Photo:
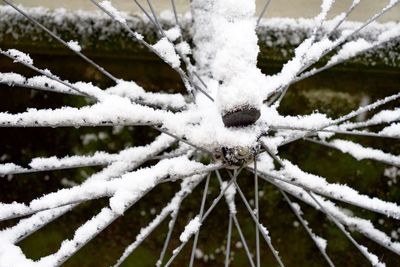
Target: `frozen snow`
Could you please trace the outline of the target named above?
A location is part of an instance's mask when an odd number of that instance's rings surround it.
[[[99,6],[100,5],[114,17],[114,19],[121,23],[125,24],[126,22],[126,14],[123,13],[119,11],[114,7],[110,1],[101,1],[103,2],[99,2]]]
[[[372,159],[384,162],[398,166],[400,166],[400,156],[393,155],[384,152],[380,150],[361,146],[362,145],[349,141],[336,139],[329,143],[344,153],[348,153],[358,160],[367,159]]]
[[[198,216],[193,219],[186,225],[184,230],[181,234],[179,238],[181,242],[187,242],[191,236],[197,232],[201,226],[200,217],[199,218]]]
[[[180,59],[178,55],[176,54],[174,46],[167,38],[162,38],[155,44],[152,47],[158,52],[162,59],[163,59],[168,63],[174,68],[178,68],[180,65]]]
[[[32,65],[33,63],[33,61],[31,57],[27,54],[15,49],[10,49],[6,51],[5,52],[5,53],[13,58],[15,62],[18,62],[27,64]],[[1,52],[1,48],[0,50]]]
[[[67,42],[69,48],[77,52],[80,52],[82,49],[78,42],[74,40],[70,40],[72,41]]]

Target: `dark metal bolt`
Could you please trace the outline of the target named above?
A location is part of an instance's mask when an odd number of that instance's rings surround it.
[[[243,107],[245,108],[240,108],[232,112],[229,112],[222,116],[223,122],[226,127],[243,127],[248,126],[253,124],[259,119],[260,115],[261,115],[259,110],[255,108],[249,107]]]

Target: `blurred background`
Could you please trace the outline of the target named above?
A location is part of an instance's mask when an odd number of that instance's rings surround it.
[[[320,0],[282,0],[276,1],[272,0],[269,8],[268,9],[267,16],[272,17],[304,17],[309,18],[314,16],[318,13],[321,2]],[[89,0],[85,1],[79,0],[57,1],[49,0],[17,0],[13,2],[28,6],[43,6],[51,8],[65,8],[71,10],[81,9],[86,10],[95,10],[96,8]],[[350,16],[350,20],[364,20],[368,18],[378,10],[384,7],[388,1],[380,0],[363,0],[355,12]],[[130,12],[139,12],[132,0],[113,0],[112,3],[117,7]],[[333,16],[342,12],[348,8],[352,1],[353,0],[337,0],[330,15]],[[397,6],[383,17],[380,21],[400,20],[400,6]],[[159,12],[166,9],[171,9],[170,0],[153,0],[154,6]],[[186,12],[189,8],[189,0],[175,0],[179,12]],[[256,0],[258,12],[261,12],[262,7],[266,1],[264,0]]]

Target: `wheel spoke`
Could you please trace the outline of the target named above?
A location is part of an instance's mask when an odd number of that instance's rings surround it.
[[[242,169],[240,169],[236,174],[229,182],[228,184],[213,201],[211,205],[200,219],[200,227],[202,226],[201,225],[211,213],[222,198],[227,190],[228,190],[229,186],[233,184]],[[168,261],[164,267],[168,267],[182,250],[189,240],[191,238],[187,238],[187,240],[183,241],[173,252],[173,254]],[[192,234],[190,237],[193,236]]]
[[[252,218],[256,224],[258,229],[264,238],[268,245],[274,257],[280,266],[283,267],[284,265],[278,254],[277,250],[273,247],[269,233],[266,227],[260,223],[259,224],[258,220],[254,214],[254,212],[251,208],[250,205],[247,200],[236,181],[234,181],[235,186],[241,197],[243,202],[248,210]]]
[[[321,202],[317,200],[317,199],[312,192],[308,191],[307,192],[309,195],[318,205],[330,219],[330,220],[334,222],[334,223],[346,237],[346,238],[350,240],[351,242],[361,253],[372,265],[373,266],[377,266],[381,265],[383,266],[381,262],[378,259],[378,257],[370,252],[368,252],[367,248],[364,247],[358,244],[358,243],[350,234],[341,223],[337,221],[335,217],[330,214],[321,203]]]
[[[189,84],[195,88],[202,93],[213,102],[214,100],[210,95],[194,83],[193,82],[180,67],[173,66],[170,62],[163,57],[155,48],[144,40],[141,35],[134,31],[128,26],[126,22],[117,17],[104,7],[98,3],[97,2],[96,0],[89,0],[106,14],[111,17],[114,21],[118,23],[136,40],[142,44],[152,52],[166,63],[180,75],[188,92],[191,92],[191,90],[187,85],[185,81],[191,82]]]
[[[231,248],[232,230],[232,225],[233,217],[231,213],[229,213],[228,218],[228,226],[227,241],[225,253],[225,261],[224,266],[227,267],[229,266],[230,262],[230,252]]]
[[[175,195],[171,200],[168,205],[164,207],[160,213],[156,217],[156,218],[145,227],[140,230],[138,235],[135,241],[126,248],[122,256],[118,260],[114,267],[120,266],[126,259],[162,222],[171,214],[173,224],[167,236],[166,243],[167,245],[169,241],[170,233],[172,233],[173,226],[177,217],[178,211],[180,207],[182,202],[202,180],[206,176],[201,176],[185,178],[188,179],[181,183],[181,190],[175,194]]]
[[[151,127],[159,131],[176,139],[196,149],[204,152],[210,155],[212,155],[214,154],[210,151],[204,148],[198,146],[188,141],[181,137],[177,136],[170,132],[165,129],[158,127],[153,127],[155,126]]]
[[[364,147],[356,143],[349,141],[344,140],[336,139],[330,142],[323,141],[309,138],[305,138],[307,141],[328,147],[334,149],[341,151],[342,153],[346,153],[358,160],[368,159],[378,161],[387,164],[396,166],[400,166],[400,157],[388,153],[384,153],[383,151],[375,149],[368,147]]]
[[[259,197],[258,178],[257,159],[255,156],[254,161],[254,181],[255,189],[254,187],[255,201],[255,215],[257,219],[257,222],[255,226],[256,240],[256,259],[257,267],[260,267],[260,247],[259,236],[259,232],[257,229],[257,225],[259,222]]]
[[[293,142],[309,136],[314,134],[317,131],[325,129],[331,126],[333,126],[338,125],[351,119],[357,116],[376,109],[377,108],[388,103],[396,100],[400,98],[400,93],[395,94],[376,101],[366,106],[359,107],[359,108],[345,115],[338,118],[319,127],[318,127],[311,132],[306,133],[302,133],[299,135],[285,140],[279,144],[279,147]]]
[[[287,195],[282,189],[278,187],[279,190],[295,215],[301,223],[303,227],[306,231],[310,237],[325,259],[330,267],[334,267],[335,266],[332,261],[327,254],[325,248],[322,247],[318,241],[317,236],[313,233],[311,229],[308,225],[308,222],[302,217],[300,212],[294,205]]]
[[[284,130],[303,131],[311,133],[313,132],[317,133],[318,132],[324,132],[338,134],[350,135],[367,137],[386,138],[400,139],[400,137],[398,136],[394,136],[377,133],[372,132],[360,131],[351,131],[336,129],[323,129],[317,130],[305,128],[292,127],[286,126],[273,126],[269,128],[275,130]]]
[[[43,70],[36,67],[30,62],[29,62],[25,60],[20,60],[16,54],[16,53],[25,55],[26,57],[27,55],[15,49],[11,50],[4,51],[0,48],[0,54],[1,54],[7,57],[15,62],[17,62],[44,76],[67,87],[76,92],[84,96],[97,100],[99,100],[99,94],[101,93],[100,90],[95,93],[94,89],[89,92],[76,87],[68,82],[66,82],[62,80],[56,76],[52,74],[47,70]]]
[[[344,212],[343,209],[338,208],[335,204],[330,201],[324,199],[323,197],[319,196],[319,197],[324,203],[325,208],[329,210],[332,215],[343,224],[345,224],[348,228],[358,232],[383,247],[384,247],[400,256],[400,243],[391,241],[391,237],[388,236],[380,230],[376,229],[370,221],[349,215]],[[307,198],[308,194],[306,193],[306,189],[304,189],[300,186],[291,184],[287,182],[277,179],[269,174],[264,174],[266,175],[260,173],[260,177],[268,182],[269,182],[277,187],[282,189],[314,208],[320,210],[319,206],[309,197]]]
[[[246,253],[248,259],[251,266],[254,267],[255,267],[255,265],[253,261],[251,253],[246,240],[244,236],[243,232],[238,221],[236,214],[233,215],[233,220],[235,224],[236,228],[238,232],[242,243]]]
[[[320,57],[321,58],[323,57],[344,43],[352,38],[370,24],[378,19],[389,11],[393,8],[398,4],[400,3],[400,1],[399,0],[396,0],[392,1],[379,12],[370,18],[368,20],[355,30],[345,36],[338,39],[334,44],[334,45],[325,50]],[[305,66],[302,70],[303,71],[305,70],[315,63],[316,62],[311,62]]]
[[[179,213],[179,208],[177,208],[171,215],[172,217],[169,223],[169,228],[166,239],[165,238],[164,244],[162,250],[160,254],[159,260],[156,262],[156,266],[159,267],[161,266],[167,250],[171,239],[172,233],[175,227],[177,218]]]
[[[201,202],[200,210],[199,214],[200,218],[203,217],[206,199],[207,198],[209,183],[211,174],[208,174],[208,176],[206,180],[205,187],[203,191],[203,194]],[[195,254],[197,248],[197,244],[200,231],[200,230],[196,232],[195,235],[192,247],[191,255],[189,265],[191,267],[193,266]]]
[[[368,47],[360,50],[355,53],[352,54],[347,57],[342,58],[338,58],[337,60],[330,61],[325,65],[319,68],[313,69],[306,72],[305,72],[291,81],[290,84],[293,84],[315,75],[329,69],[345,62],[351,59],[361,55],[370,51],[374,51],[375,50],[381,46],[389,43],[396,39],[399,36],[395,36],[387,40],[381,41],[376,41],[378,42],[372,44]]]
[[[60,93],[70,95],[76,95],[81,96],[83,95],[73,90],[72,89],[50,79],[45,76],[37,76],[33,78],[28,79],[21,75],[13,73],[0,73],[0,84],[7,85],[11,87],[19,87],[37,90],[56,93]]]
[[[346,20],[349,16],[356,8],[360,3],[362,1],[357,0],[353,0],[351,5],[347,11],[344,15],[339,21],[330,31],[330,32],[325,35],[325,36],[329,37],[328,38],[332,36],[332,35]]]
[[[238,232],[242,243],[249,261],[250,265],[253,267],[255,267],[250,250],[239,223],[236,214],[236,210],[233,196],[227,197],[229,196],[225,195],[226,204],[233,219],[233,221]],[[222,179],[219,171],[217,170],[216,172],[219,183],[221,187],[222,187],[224,183]],[[258,229],[255,230],[258,231]]]
[[[45,195],[32,201],[28,205],[14,202],[10,204],[6,204],[0,203],[0,221],[25,216],[42,211],[72,204],[78,204],[85,201],[106,197],[110,197],[110,201],[112,208],[118,211],[126,200],[123,196],[124,192],[126,191],[135,193],[140,187],[149,188],[155,186],[167,177],[171,177],[177,180],[189,176],[215,170],[218,166],[205,166],[199,163],[190,161],[181,157],[173,159],[163,160],[158,163],[151,168],[138,170],[134,172],[127,173],[117,179],[109,181],[96,180],[96,181],[89,180],[81,185],[66,189],[62,189],[56,192]],[[185,160],[188,165],[188,169],[182,172],[178,170],[174,169],[175,164],[181,160]],[[142,185],[138,182],[143,177],[147,177],[148,183]],[[169,167],[172,169],[165,169]]]
[[[266,1],[259,16],[257,20],[257,24],[256,25],[258,26],[261,20],[266,12],[269,5],[271,1],[272,0],[266,0]]]
[[[179,21],[178,17],[177,10],[175,2],[175,0],[171,0],[172,9],[173,11],[176,24],[182,32],[182,27]],[[181,36],[181,41],[182,39],[182,34]]]
[[[161,34],[164,38],[166,36],[164,31],[161,26],[161,24],[160,24],[155,11],[151,3],[151,0],[146,0],[151,12],[154,19],[154,21]]]
[[[71,46],[54,33],[42,24],[29,15],[25,12],[16,6],[11,2],[7,0],[3,0],[3,1],[25,17],[30,21],[47,33],[60,43],[66,47],[84,60],[99,71],[112,80],[116,83],[119,80],[103,68],[87,57],[82,53],[79,50],[71,48]]]
[[[324,49],[322,53],[319,53],[318,57],[310,60],[299,69],[294,76],[289,82],[286,82],[280,86],[274,91],[278,93],[281,92],[281,94],[285,95],[290,85],[297,81],[298,75],[299,75],[317,62],[322,58],[346,42],[352,38],[370,24],[385,14],[390,10],[400,3],[400,0],[392,1],[379,12],[369,19],[359,27],[350,33],[345,36],[340,37],[338,40],[334,41],[331,45]],[[321,23],[325,20],[326,14],[322,16]],[[280,96],[279,99],[282,100],[283,96]],[[320,15],[324,14],[322,11]],[[315,34],[313,32],[312,36]]]

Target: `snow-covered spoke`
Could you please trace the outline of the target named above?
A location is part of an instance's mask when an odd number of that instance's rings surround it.
[[[353,31],[349,33],[343,35],[336,40],[332,45],[325,49],[323,51],[319,57],[318,59],[319,59],[326,55],[341,45],[345,43],[350,40],[354,36],[365,28],[370,24],[385,14],[393,8],[398,4],[400,3],[400,1],[398,0],[390,0],[388,4],[379,12],[374,15],[370,18],[364,23]],[[307,66],[302,70],[304,70],[311,66],[315,62],[311,61],[307,64]]]
[[[315,201],[320,208],[334,223],[341,231],[353,244],[363,255],[371,264],[373,266],[385,267],[386,265],[382,263],[376,255],[370,252],[369,252],[367,248],[359,244],[358,243],[348,232],[343,225],[334,218],[325,208],[321,203],[314,195],[314,194],[308,191],[309,196]]]
[[[130,101],[120,97],[112,96],[103,101],[90,106],[85,106],[81,108],[66,107],[55,109],[30,109],[25,112],[16,114],[0,113],[0,127],[62,127],[101,126],[140,126],[159,125],[166,119],[175,116],[171,113],[160,110],[155,110],[151,108],[131,103]]]
[[[130,153],[125,153],[125,151],[120,151],[119,156],[125,160],[115,162],[110,165],[101,171],[91,176],[87,180],[87,182],[92,181],[108,181],[120,177],[124,174],[135,169],[151,158],[163,151],[175,142],[175,140],[168,136],[164,135],[160,135],[155,141],[145,146],[132,149]],[[25,238],[53,220],[61,216],[78,205],[74,204],[66,207],[40,212],[26,219],[21,220],[16,226],[7,229],[3,232],[17,232],[14,236],[16,243]]]
[[[107,93],[127,98],[137,103],[149,106],[159,107],[164,109],[183,110],[187,108],[187,104],[184,96],[180,94],[172,94],[156,92],[146,92],[143,88],[139,86],[134,82],[118,81],[117,85],[109,88],[105,90]]]
[[[358,0],[353,0],[348,10],[344,13],[339,14],[336,18],[332,19],[335,21],[336,19],[338,20],[336,24],[330,30],[325,36],[329,37],[344,23],[349,16],[357,7],[360,3],[362,1]]]
[[[152,168],[143,169],[136,172],[127,174],[118,179],[110,181],[116,183],[113,187],[118,189],[114,191],[113,195],[110,199],[110,208],[105,208],[97,215],[83,225],[77,230],[73,239],[63,243],[58,252],[52,255],[43,258],[39,261],[53,266],[61,264],[106,227],[125,212],[131,206],[135,203],[157,185],[161,180],[167,176],[175,177],[177,179],[195,175],[214,170],[217,166],[206,167],[199,163],[187,161],[182,168],[175,165],[178,162],[182,162],[183,157],[178,159],[164,160],[159,163]],[[142,180],[137,177],[147,176],[148,179]],[[101,182],[97,181],[97,183],[91,183],[91,187]],[[12,249],[15,247],[11,245],[5,249]],[[2,215],[6,215],[6,211],[2,210]],[[58,201],[54,198],[49,201]],[[14,207],[19,205],[15,202]],[[129,180],[129,185],[125,183]],[[97,193],[101,193],[101,188]],[[110,191],[108,189],[103,191]]]
[[[292,117],[288,116],[284,117],[279,115],[277,116],[276,112],[272,109],[268,108],[265,109],[268,115],[275,117],[272,121],[266,124],[274,127],[274,126],[291,128],[290,127],[300,128],[304,127],[313,131],[305,132],[300,132],[295,134],[288,137],[281,137],[277,146],[282,146],[293,142],[308,136],[313,135],[317,132],[328,128],[329,130],[331,126],[338,126],[342,127],[346,129],[351,129],[354,124],[350,122],[347,127],[347,121],[360,115],[374,110],[386,104],[400,99],[400,93],[399,93],[377,100],[372,103],[365,106],[362,106],[355,110],[345,115],[333,120],[326,117],[326,115],[318,113],[311,115],[302,117],[301,115],[296,118],[304,120],[295,122],[296,120]],[[311,123],[308,119],[312,118],[316,118]],[[384,118],[382,121],[378,119],[379,123],[384,122]],[[274,122],[279,118],[278,124]],[[358,124],[359,123],[355,123],[356,127],[352,128],[357,128]],[[388,136],[392,136],[389,132]],[[298,123],[304,123],[302,125]],[[359,124],[363,125],[362,123]]]
[[[179,254],[190,239],[191,237],[199,231],[202,224],[207,218],[211,213],[219,202],[224,196],[229,187],[234,183],[242,169],[242,167],[232,178],[227,184],[225,188],[221,190],[219,195],[213,200],[211,206],[205,211],[203,216],[202,217],[198,216],[191,220],[187,226],[186,225],[185,231],[181,233],[180,239],[182,243],[173,251],[173,254],[164,266],[166,267],[170,266],[178,254]]]
[[[382,33],[378,36],[378,40],[374,42],[369,42],[362,38],[352,41],[346,43],[323,67],[313,69],[300,75],[291,82],[291,84],[298,82],[312,76],[336,66],[350,60],[351,59],[361,55],[370,51],[373,51],[388,43],[389,43],[399,38],[400,25],[398,25],[393,28]]]
[[[369,210],[397,219],[400,219],[400,206],[395,203],[384,201],[378,198],[374,198],[361,194],[355,190],[345,185],[328,183],[324,178],[311,174],[305,172],[301,170],[296,166],[285,160],[283,163],[283,170],[276,172],[275,178],[301,187],[305,189],[327,197]]]
[[[91,180],[84,183],[84,184],[67,189],[62,189],[54,193],[49,194],[34,200],[27,205],[20,203],[0,204],[0,220],[4,220],[28,215],[45,210],[59,207],[67,205],[80,203],[84,201],[106,197],[110,197],[110,206],[114,211],[124,213],[124,203],[126,202],[127,194],[134,196],[140,194],[144,191],[149,190],[166,178],[179,179],[199,173],[211,171],[220,167],[219,165],[212,165],[207,167],[199,163],[189,161],[184,156],[179,158],[167,159],[161,161],[151,168],[146,168],[125,174],[120,177],[109,181]],[[180,168],[175,164],[186,160],[186,168]]]
[[[180,94],[172,94],[147,92],[141,87],[136,84],[137,83],[118,80],[116,85],[105,90],[106,93],[130,99],[133,102],[143,105],[157,108],[177,110],[183,110],[187,108],[185,97]],[[73,89],[45,76],[36,76],[31,78],[27,78],[19,74],[13,73],[0,73],[0,84],[3,84],[14,87],[20,87],[38,90],[72,95],[87,96]],[[89,83],[79,82],[70,84],[74,87],[82,90],[93,87],[96,91],[101,89],[96,87]],[[92,96],[88,99],[94,99]]]
[[[272,244],[272,241],[268,230],[263,224],[259,223],[258,219],[255,215],[248,202],[246,198],[236,181],[234,181],[235,186],[242,200],[249,212],[249,213],[256,224],[258,229],[265,240],[267,242],[268,246],[277,262],[278,262],[279,266],[283,267],[284,265],[280,257],[278,252],[274,247]]]
[[[314,139],[306,138],[306,140],[319,144],[332,148],[336,149],[344,153],[346,153],[352,156],[358,160],[369,159],[379,161],[387,164],[396,166],[400,166],[400,156],[393,155],[388,153],[386,153],[381,150],[376,149],[368,147],[365,147],[361,145],[350,141],[338,139],[333,140],[329,142]]]
[[[122,255],[114,266],[116,267],[121,265],[126,258],[154,231],[157,226],[161,224],[169,215],[173,216],[179,209],[182,202],[194,189],[203,179],[205,176],[196,175],[192,177],[186,178],[181,184],[181,190],[175,194],[175,195],[165,207],[161,211],[146,227],[142,228],[137,236],[135,241],[126,248]],[[159,264],[159,266],[162,262],[162,258]]]
[[[109,78],[115,82],[119,80],[111,74],[102,67],[100,66],[80,52],[81,51],[81,47],[79,45],[76,41],[71,41],[67,43],[54,33],[47,28],[42,24],[29,15],[20,8],[15,5],[10,1],[6,0],[3,0],[3,1],[25,17],[30,21],[47,33],[63,45],[68,48],[73,52],[83,59],[92,66]]]
[[[98,100],[104,97],[105,93],[98,89],[93,86],[81,88],[82,87],[77,87],[68,82],[61,80],[60,78],[53,74],[48,70],[43,70],[38,68],[33,65],[33,60],[26,54],[22,52],[15,49],[11,49],[4,51],[0,48],[0,54],[1,54],[9,58],[15,62],[19,63],[48,78],[63,85],[80,94],[84,96]]]
[[[347,135],[362,136],[366,137],[387,138],[393,138],[397,139],[400,137],[395,134],[386,134],[383,132],[378,133],[365,131],[361,131],[351,130],[349,131],[345,130],[341,130],[342,127],[339,127],[330,129],[328,128],[317,130],[310,128],[302,128],[286,126],[274,126],[269,129],[277,131],[282,130],[286,130],[299,131],[306,132],[310,133],[315,132],[315,134],[322,133],[327,133],[338,134]]]
[[[322,71],[335,65],[344,62],[361,53],[368,51],[369,48],[374,49],[398,36],[398,25],[395,30],[390,29],[387,33],[383,33],[376,43],[370,44],[363,39],[347,42],[350,40],[361,31],[392,9],[398,4],[400,3],[398,0],[393,0],[388,3],[381,11],[377,13],[360,26],[349,33],[347,32],[334,41],[330,41],[329,38],[324,38],[320,41],[314,43],[315,34],[321,27],[315,27],[310,38],[308,38],[296,49],[295,57],[286,64],[278,75],[278,84],[272,83],[274,87],[273,92],[279,93],[279,97],[276,102],[277,107],[278,106],[288,90],[290,85],[309,76],[317,74],[315,72],[311,71],[302,78],[300,74],[312,66],[322,58],[342,45],[345,44],[342,51],[343,56],[333,57],[331,62],[329,62],[326,66],[321,68],[318,72]],[[321,6],[323,11],[316,17],[317,25],[322,25],[331,6],[333,1],[325,0]],[[305,51],[307,51],[307,57],[305,57]],[[352,43],[357,45],[349,45]],[[270,95],[268,91],[267,97]]]
[[[22,219],[14,226],[0,231],[0,236],[2,240],[6,240],[11,243],[15,244],[19,242],[34,232],[41,228],[46,224],[49,223],[70,210],[71,210],[73,205],[67,206],[40,212],[37,213],[28,218]]]
[[[254,161],[254,183],[255,207],[255,214],[257,218],[258,220],[259,218],[259,212],[260,214],[259,207],[259,196],[258,177],[257,163],[257,159],[255,156]],[[260,248],[259,235],[259,231],[257,231],[257,223],[256,225],[256,251],[257,267],[261,266],[260,265]]]
[[[56,93],[60,93],[74,95],[81,95],[80,93],[51,79],[45,76],[38,76],[28,79],[23,76],[19,74],[13,73],[0,73],[0,83],[3,84],[14,87],[22,87],[37,90],[47,91]]]
[[[96,6],[118,23],[124,27],[133,38],[142,44],[166,63],[172,67],[181,77],[186,88],[189,93],[192,93],[192,87],[204,94],[208,98],[212,101],[215,101],[211,96],[190,79],[182,69],[180,66],[181,60],[179,56],[176,52],[174,45],[165,37],[159,40],[155,45],[151,45],[145,41],[143,36],[133,30],[127,25],[126,20],[123,14],[114,8],[109,1],[103,1],[99,3],[95,0],[89,0]]]
[[[338,207],[331,201],[327,200],[320,196],[316,196],[321,204],[322,203],[326,210],[333,216],[341,223],[349,228],[350,230],[355,231],[360,233],[371,240],[391,251],[399,255],[400,255],[400,243],[392,241],[390,237],[380,230],[374,227],[372,223],[368,220],[347,214],[344,210]],[[321,210],[317,204],[307,193],[307,191],[300,187],[278,179],[272,175],[260,173],[260,177],[269,182],[273,184],[302,201],[316,209]],[[268,170],[262,170],[266,172]]]
[[[326,252],[327,241],[313,233],[311,229],[308,225],[308,223],[302,216],[302,212],[300,207],[297,203],[293,203],[282,189],[278,188],[281,193],[293,212],[300,222],[301,224],[315,244],[327,262],[330,267],[334,267],[335,266],[332,261],[329,257]]]
[[[39,172],[48,171],[61,170],[73,168],[77,168],[95,166],[107,165],[111,163],[119,160],[118,154],[111,154],[104,152],[97,152],[91,156],[73,156],[61,158],[54,157],[44,158],[37,158],[33,159],[29,164],[30,168],[25,168],[21,166],[11,163],[0,164],[0,176],[3,176],[13,174],[19,174]]]
[[[236,213],[237,213],[235,201],[236,190],[234,186],[232,184],[228,190],[227,190],[225,194],[225,198],[227,206],[229,209],[229,213],[232,218],[235,225],[235,227],[239,235],[247,256],[249,263],[252,267],[256,266],[253,260],[253,257],[251,253],[238,220],[237,217]],[[223,182],[219,171],[217,169],[216,174],[221,187],[225,187],[227,186],[226,182]],[[256,230],[258,233],[257,224],[256,226]]]
[[[364,121],[358,122],[347,122],[340,125],[341,128],[348,129],[366,128],[366,127],[384,124],[388,124],[400,121],[400,108],[395,108],[397,109],[389,110],[383,110],[372,116],[371,118]]]
[[[163,247],[158,260],[156,263],[156,267],[160,267],[163,261],[169,245],[172,235],[173,230],[174,230],[179,212],[179,208],[172,213],[171,214],[171,219],[168,225],[169,230],[168,231],[166,239],[165,239]]]
[[[203,194],[201,203],[200,208],[199,215],[200,219],[203,215],[204,213],[205,204],[208,192],[210,177],[211,174],[209,174],[207,178],[203,192]],[[192,248],[191,255],[189,263],[189,267],[192,267],[194,263],[195,252],[196,252],[198,240],[199,235],[200,231],[197,231],[194,238]]]

